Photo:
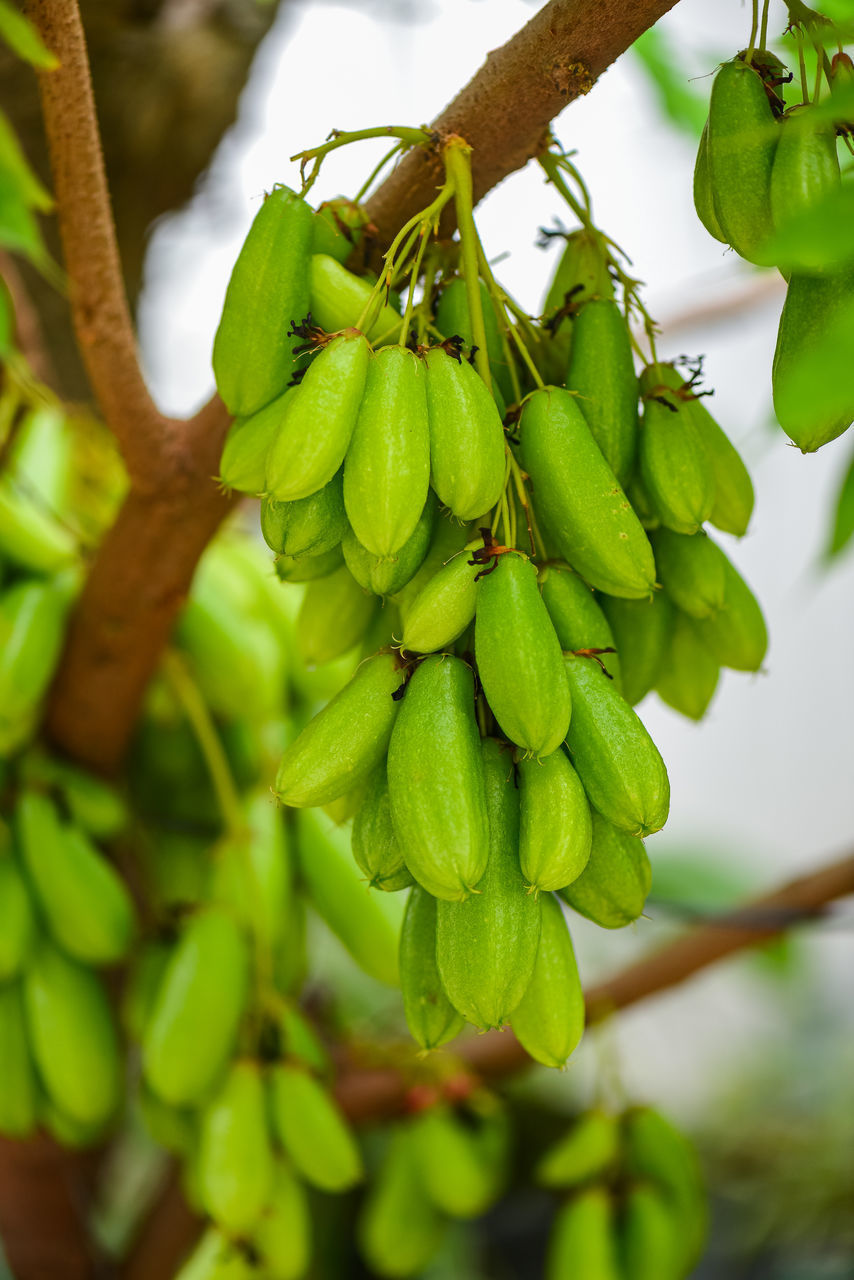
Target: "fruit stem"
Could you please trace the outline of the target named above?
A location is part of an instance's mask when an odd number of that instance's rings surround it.
[[[401,142],[397,142],[379,161],[353,198],[353,203],[358,204],[365,200],[372,185],[382,171],[394,158],[399,153],[406,149]]]
[[[290,157],[291,161],[300,161],[300,172],[303,184],[301,193],[304,197],[312,187],[319,173],[322,163],[326,156],[336,149],[354,142],[375,138],[390,137],[396,138],[406,146],[429,146],[433,141],[433,137],[426,129],[392,126],[381,126],[355,131],[339,132],[331,139],[317,147],[305,150]],[[309,160],[314,162],[307,178],[304,173]]]
[[[479,239],[473,216],[473,196],[469,145],[457,135],[451,135],[445,145],[443,157],[449,182],[453,187],[460,241],[462,273],[464,279],[475,350],[475,365],[487,388],[492,392],[492,382],[479,281],[478,260]]]

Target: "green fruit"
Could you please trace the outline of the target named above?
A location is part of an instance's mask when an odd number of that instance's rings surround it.
[[[512,757],[492,738],[483,742],[486,806],[489,825],[489,858],[477,892],[463,901],[439,901],[437,908],[437,961],[442,983],[452,1004],[472,1023],[482,1029],[501,1027],[522,999],[532,977],[540,934],[540,904],[537,895],[527,892],[519,864],[519,803],[513,778]]]
[[[464,550],[457,553],[432,576],[409,603],[404,614],[402,649],[411,653],[428,653],[448,647],[466,628],[474,618],[477,601],[477,585],[475,580],[479,572],[479,566],[471,564],[469,553]]]
[[[608,247],[605,235],[591,227],[578,230],[566,236],[565,246],[549,287],[544,306],[544,315],[548,316],[552,312],[567,305],[576,307],[592,299],[613,297],[613,289],[608,271]],[[564,318],[560,326],[567,326],[570,322]]]
[[[620,1273],[613,1208],[609,1191],[603,1187],[595,1186],[581,1192],[560,1208],[552,1229],[545,1273],[546,1280],[564,1280],[578,1273],[579,1262],[583,1260],[583,1280],[620,1280]]]
[[[359,585],[346,566],[342,565],[331,574],[307,585],[296,623],[295,636],[300,656],[309,667],[323,665],[346,653],[361,640],[373,617],[377,601]]]
[[[286,750],[280,763],[274,791],[282,803],[299,808],[324,804],[343,795],[368,777],[385,755],[400,704],[393,697],[402,683],[399,666],[392,654],[378,654],[362,663],[350,681],[308,724]]]
[[[428,551],[422,563],[415,574],[400,591],[395,594],[395,602],[404,618],[407,615],[410,605],[441,568],[448,563],[459,552],[465,548],[471,537],[470,525],[460,524],[455,518],[440,514],[436,518]]]
[[[47,779],[59,788],[72,820],[94,838],[100,840],[111,840],[128,827],[129,815],[127,806],[115,787],[92,775],[62,761],[52,759],[47,769]]]
[[[620,1128],[618,1118],[611,1112],[597,1107],[581,1114],[569,1131],[550,1148],[539,1161],[534,1175],[536,1182],[543,1186],[558,1189],[570,1188],[607,1174],[616,1164],[620,1154]]]
[[[814,359],[820,353],[828,332],[849,336],[852,331],[852,298],[854,294],[854,267],[823,276],[792,273],[780,320],[772,371],[772,386],[775,414],[780,425],[789,437],[804,453],[813,452],[846,431],[854,418],[854,395],[847,365],[833,368],[833,395],[828,401],[828,371],[825,361]]]
[[[174,1280],[252,1280],[257,1275],[256,1268],[251,1264],[241,1246],[232,1242],[216,1228],[208,1228],[192,1253],[176,1275]]]
[[[336,333],[357,325],[370,299],[373,287],[368,281],[356,276],[327,254],[315,253],[311,258],[309,266],[310,294],[310,308],[313,321],[328,333]],[[403,318],[390,306],[385,304],[381,307],[378,317],[365,333],[372,344],[398,335]]]
[[[365,885],[350,855],[348,834],[337,828],[320,813],[304,811],[297,814],[297,845],[300,873],[311,903],[364,971],[379,981],[398,986],[398,952],[401,908],[396,900],[373,892]]]
[[[218,907],[209,907],[190,917],[169,959],[142,1042],[143,1072],[150,1086],[164,1100],[178,1106],[199,1103],[222,1070],[231,1053],[248,994],[250,956],[245,936],[229,913]]]
[[[519,759],[517,769],[521,796],[519,852],[520,867],[525,880],[535,891],[549,891],[561,888],[575,880],[582,872],[589,858],[592,835],[590,809],[582,783],[564,752],[558,749],[543,760]]]
[[[25,881],[19,870],[9,846],[0,849],[0,982],[4,982],[20,973],[27,961],[36,938],[36,928],[33,903]]]
[[[761,666],[767,650],[768,640],[767,630],[760,606],[749,587],[731,563],[726,560],[724,606],[712,616],[695,622],[696,632],[720,665],[743,671],[757,671]]]
[[[815,105],[807,104],[793,107],[780,121],[780,133],[771,175],[770,199],[774,225],[777,230],[835,190],[840,185],[840,171],[836,140],[836,130],[831,122],[817,117]]]
[[[344,500],[351,527],[360,543],[373,555],[386,559],[400,550],[414,531],[427,498],[430,475],[430,433],[428,428],[425,367],[415,354],[402,346],[383,347],[369,363],[364,393],[344,468]]]
[[[294,395],[283,404],[278,428],[267,457],[266,489],[275,500],[288,501],[304,498],[323,488],[335,475],[344,460],[355,426],[364,390],[371,348],[364,336],[356,331],[349,331],[329,342],[314,358]]]
[[[490,848],[483,761],[474,710],[474,687],[471,669],[458,658],[448,656],[427,658],[418,666],[409,682],[388,749],[388,783],[393,825],[407,867],[416,880],[434,896],[460,902],[475,888],[485,871]]]
[[[25,579],[6,589],[0,597],[0,744],[8,738],[17,739],[17,728],[35,715],[58,662],[64,639],[66,620],[72,596],[72,580],[66,575],[45,582]],[[0,754],[8,753],[0,745]]]
[[[220,461],[219,481],[226,488],[257,496],[265,491],[267,458],[286,408],[296,393],[296,387],[290,387],[270,403],[249,416],[234,420],[227,433]]]
[[[710,459],[692,418],[683,407],[679,398],[656,381],[655,366],[649,366],[640,377],[644,397],[644,409],[639,448],[640,474],[650,505],[662,524],[678,533],[694,534],[710,516],[715,502],[715,478]]]
[[[514,1033],[528,1054],[541,1064],[554,1068],[563,1068],[582,1037],[585,1023],[585,1005],[570,934],[560,906],[552,896],[547,894],[541,898],[542,924],[537,956],[532,976],[524,995],[511,1016],[511,1025]]]
[[[498,502],[504,486],[505,472],[505,447],[502,423],[495,402],[481,378],[467,361],[454,358],[441,348],[434,348],[425,355],[427,370],[426,384],[430,442],[431,482],[441,503],[460,519],[468,521],[484,514]]]
[[[343,1192],[358,1183],[363,1176],[362,1160],[356,1141],[343,1115],[326,1089],[310,1075],[295,1066],[280,1064],[270,1070],[270,1098],[273,1123],[280,1142],[299,1174],[314,1186],[329,1192]]]
[[[705,406],[705,399],[690,394],[681,400],[684,410],[691,419],[705,449],[714,477],[715,497],[709,520],[715,527],[740,537],[746,533],[754,507],[754,492],[749,473],[739,453]],[[671,365],[659,364],[657,370],[662,382],[672,390],[684,392],[687,384],[681,375]]]
[[[276,1163],[269,1204],[251,1234],[251,1245],[258,1255],[263,1273],[267,1280],[298,1280],[306,1274],[311,1258],[311,1215],[305,1188],[283,1160]]]
[[[609,623],[592,591],[576,573],[560,566],[548,566],[541,574],[542,597],[551,618],[561,647],[566,652],[595,649],[600,651],[616,649],[614,636]],[[622,690],[619,657],[615,651],[600,653],[600,659],[614,680],[616,689]]]
[[[122,1072],[116,1034],[106,994],[99,980],[91,970],[66,957],[49,943],[42,942],[24,977],[24,996],[27,1026],[32,1053],[42,1082],[52,1101],[72,1120],[83,1126],[100,1126],[113,1114],[118,1104],[122,1085]]]
[[[423,1050],[435,1049],[455,1038],[464,1027],[464,1020],[449,1000],[440,979],[436,955],[437,899],[417,885],[409,896],[401,934],[399,960],[404,1010],[410,1033]]]
[[[621,1252],[624,1280],[678,1280],[684,1274],[680,1263],[678,1238],[681,1226],[664,1198],[655,1187],[637,1183],[629,1188],[623,1208],[621,1227]]]
[[[457,276],[450,280],[444,287],[436,307],[435,322],[440,333],[447,339],[459,337],[470,350],[474,344],[474,336],[468,304],[466,285],[463,277]],[[491,375],[505,401],[510,402],[514,398],[513,384],[502,340],[495,308],[485,283],[481,280],[479,284],[487,350]]]
[[[651,600],[640,601],[618,599],[606,596],[601,596],[601,605],[613,632],[620,664],[622,694],[631,707],[640,702],[653,687],[662,664],[672,624],[673,608],[668,598],[659,590]]]
[[[738,57],[722,66],[713,82],[707,126],[707,147],[710,182],[715,214],[724,237],[743,258],[760,265],[767,265],[763,252],[772,224],[770,191],[772,170],[780,130],[775,118],[761,77],[756,70]]]
[[[411,1136],[417,1175],[427,1197],[437,1208],[453,1217],[466,1219],[476,1217],[484,1212],[495,1197],[496,1189],[495,1169],[485,1159],[476,1134],[459,1120],[448,1106],[436,1105],[420,1113],[412,1123]]]
[[[294,1005],[287,1003],[282,1005],[279,1011],[279,1031],[284,1056],[301,1062],[323,1076],[328,1073],[330,1068],[329,1054],[311,1022]]]
[[[416,573],[426,557],[429,548],[436,516],[436,500],[431,490],[412,533],[400,549],[391,557],[379,557],[372,554],[360,543],[352,530],[346,531],[342,544],[345,561],[353,576],[363,588],[381,596],[393,595],[403,589]]]
[[[340,263],[345,263],[353,251],[362,241],[365,227],[369,220],[369,215],[358,203],[342,197],[318,205],[314,218],[313,253],[331,256]]]
[[[724,607],[725,597],[727,558],[715,542],[702,531],[690,536],[675,533],[667,529],[662,529],[653,534],[653,544],[659,576],[666,592],[681,611],[695,618],[709,617]]]
[[[27,1037],[22,989],[18,982],[0,985],[0,1059],[3,1065],[3,1085],[0,1091],[0,1134],[13,1138],[25,1138],[31,1134],[37,1122],[39,1092],[35,1065],[32,1058]]]
[[[603,928],[622,928],[641,916],[651,885],[651,869],[642,840],[624,833],[594,811],[591,855],[585,870],[579,878],[560,892],[565,901],[575,910]]]
[[[123,989],[120,1008],[121,1022],[128,1036],[135,1041],[141,1041],[155,1004],[157,993],[167,965],[171,949],[171,944],[154,940],[146,940],[136,948],[130,963]]]
[[[413,879],[406,867],[392,824],[385,766],[383,762],[375,771],[368,783],[366,792],[354,820],[352,834],[352,850],[355,861],[368,880],[371,886],[393,892],[413,885]]]
[[[695,621],[677,609],[673,622],[668,644],[655,686],[656,692],[665,703],[682,714],[694,720],[700,720],[705,713],[717,687],[721,667],[700,637]]]
[[[47,1134],[62,1146],[75,1150],[83,1149],[92,1146],[103,1138],[104,1123],[84,1124],[68,1116],[48,1098],[42,1098],[39,1119]]]
[[[441,1215],[424,1193],[418,1172],[413,1135],[409,1128],[399,1127],[392,1135],[376,1178],[361,1208],[357,1229],[360,1249],[372,1271],[383,1277],[407,1277],[421,1274],[439,1248],[447,1226]]]
[[[276,574],[280,580],[295,583],[314,581],[329,576],[344,563],[343,552],[340,545],[326,552],[295,557],[281,555],[277,557],[274,566]]]
[[[649,595],[655,583],[654,561],[646,534],[592,436],[577,401],[565,390],[551,387],[533,393],[524,404],[521,421],[521,462],[532,481],[534,510],[561,554],[591,585],[615,595],[638,599]]]
[[[115,963],[126,954],[136,930],[132,900],[121,876],[79,828],[62,823],[54,805],[46,795],[26,790],[17,803],[16,820],[21,850],[29,876],[50,931],[68,954],[86,963],[94,965]]]
[[[570,721],[571,703],[560,645],[538,588],[537,572],[532,562],[512,553],[501,556],[479,583],[475,632],[475,651],[479,676],[487,699],[503,733],[532,757],[547,756],[558,748],[566,736]]]
[[[1,475],[0,480],[0,554],[6,559],[30,572],[49,574],[63,569],[74,563],[78,555],[76,541],[67,529],[17,488],[11,476]]]
[[[670,789],[666,770],[658,750],[637,715],[593,660],[581,657],[569,657],[566,661],[574,708],[567,741],[570,756],[593,806],[613,824],[632,835],[649,835],[665,824],[669,808]]]
[[[693,193],[695,209],[700,220],[711,236],[723,243],[727,243],[727,238],[720,225],[715,206],[708,155],[708,119],[702,131],[695,164],[693,180]]]
[[[225,1230],[235,1234],[242,1234],[257,1221],[269,1198],[272,1183],[273,1159],[267,1125],[264,1084],[259,1063],[243,1059],[232,1065],[222,1085],[201,1113],[198,1151],[196,1156],[200,1191],[205,1208],[213,1220]]]
[[[189,1162],[194,1158],[197,1137],[195,1117],[191,1112],[174,1108],[158,1098],[142,1085],[137,1100],[138,1114],[144,1128],[153,1141],[164,1150]]]
[[[283,940],[288,902],[294,892],[288,829],[280,809],[269,792],[258,790],[246,797],[243,831],[221,841],[215,851],[211,878],[205,895],[207,900],[225,905],[269,955]]]
[[[330,552],[340,544],[348,528],[343,498],[343,471],[339,471],[323,487],[307,497],[289,502],[279,502],[271,497],[264,497],[261,504],[261,530],[266,543],[276,554],[294,558],[317,557]]]
[[[627,323],[616,302],[609,298],[602,298],[585,304],[573,320],[572,342],[566,380],[566,388],[578,394],[578,403],[595,441],[619,482],[624,485],[631,471],[636,450],[638,426],[638,384]]]
[[[698,1260],[707,1232],[708,1210],[696,1153],[688,1140],[661,1114],[649,1107],[636,1107],[627,1112],[624,1118],[624,1129],[626,1170],[629,1176],[650,1182],[660,1189],[679,1223],[680,1276],[687,1274]]]
[[[232,416],[250,415],[281,394],[292,376],[295,346],[302,340],[289,334],[291,323],[301,321],[309,311],[308,267],[313,235],[313,212],[306,202],[282,185],[269,193],[255,218],[232,271],[213,349],[213,367],[218,391]]]

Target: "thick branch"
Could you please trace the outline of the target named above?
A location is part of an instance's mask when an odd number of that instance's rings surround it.
[[[77,4],[43,0],[28,0],[27,13],[60,63],[58,70],[39,74],[44,123],[47,136],[75,331],[90,383],[106,420],[117,437],[131,477],[137,488],[153,489],[163,475],[159,455],[174,425],[157,411],[146,386],[138,362],[134,332],[124,288],[93,97],[84,35]]]
[[[9,1264],[17,1280],[95,1280],[97,1265],[85,1223],[85,1181],[80,1154],[63,1149],[46,1137],[39,1135],[24,1142],[0,1138],[0,1235]]]
[[[732,914],[696,928],[586,992],[588,1022],[594,1022],[678,984],[699,971],[742,950],[767,941],[814,912],[817,916],[828,903],[854,892],[854,853],[839,861],[789,883]],[[343,1071],[336,1086],[337,1098],[353,1121],[367,1123],[405,1111],[410,1081],[397,1071],[352,1069]],[[501,1078],[532,1064],[530,1058],[509,1030],[488,1033],[462,1042],[457,1053],[465,1066],[487,1081]]]
[[[549,124],[573,99],[587,92],[600,75],[648,28],[673,7],[677,0],[550,0],[532,20],[502,47],[490,53],[481,69],[432,125],[441,136],[459,132],[473,147],[472,163],[474,196],[476,202],[510,173],[522,167],[542,149]],[[403,222],[430,202],[442,177],[440,159],[420,151],[409,153],[369,202],[370,215],[379,230],[378,245],[386,245]]]

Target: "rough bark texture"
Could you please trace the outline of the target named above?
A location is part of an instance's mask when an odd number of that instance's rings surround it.
[[[574,99],[587,92],[602,73],[648,28],[676,4],[676,0],[550,0],[521,31],[503,46],[491,52],[481,69],[431,126],[442,136],[460,133],[473,148],[472,163],[474,197],[476,202],[510,173],[522,167],[546,145],[550,122]],[[443,176],[440,157],[419,151],[408,154],[368,204],[371,216],[378,229],[377,245],[387,244],[400,224],[430,202]]]

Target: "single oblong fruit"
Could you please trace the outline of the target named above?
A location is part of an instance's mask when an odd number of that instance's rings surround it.
[[[313,360],[294,395],[283,404],[277,431],[267,456],[266,490],[271,496],[280,501],[298,500],[315,493],[332,479],[344,460],[356,422],[366,380],[370,348],[364,335],[355,330],[348,330],[325,346]]]
[[[580,875],[589,858],[592,835],[590,808],[582,783],[565,753],[559,749],[543,760],[520,759],[517,764],[521,800],[520,813],[519,861],[524,880],[536,891],[551,891],[564,887]]]
[[[259,1257],[264,1275],[270,1280],[299,1280],[307,1271],[311,1256],[311,1216],[305,1188],[283,1160],[277,1160],[269,1202],[252,1232],[251,1243]]]
[[[687,536],[663,528],[653,533],[653,544],[659,576],[663,586],[668,595],[683,612],[695,618],[709,617],[724,607],[727,557],[712,539],[703,532]]]
[[[732,564],[726,559],[724,606],[716,613],[695,623],[697,633],[720,665],[743,671],[758,671],[767,652],[768,640],[767,629],[761,609],[753,593]]]
[[[284,804],[299,808],[324,804],[341,796],[367,778],[385,755],[399,706],[394,697],[402,682],[401,673],[393,654],[378,654],[364,661],[349,682],[308,724],[286,750],[280,763],[274,791]]]
[[[453,1039],[464,1027],[464,1019],[451,1003],[441,983],[436,956],[437,900],[423,888],[417,885],[409,896],[400,939],[400,976],[405,1016],[411,1034],[423,1050],[435,1049]]]
[[[313,212],[306,202],[285,186],[276,187],[265,199],[254,220],[233,268],[213,348],[213,367],[218,391],[231,415],[242,417],[255,412],[283,392],[292,375],[294,347],[301,341],[289,332],[292,323],[302,321],[309,311],[308,267],[313,235]]]
[[[48,942],[43,941],[27,969],[24,979],[24,998],[29,1041],[42,1083],[53,1101],[69,1119],[83,1126],[100,1126],[112,1115],[118,1104],[122,1081],[118,1042],[107,997],[98,977],[89,969],[66,957]]]
[[[664,762],[640,719],[594,661],[588,658],[571,656],[566,660],[574,707],[567,743],[571,758],[593,806],[612,823],[632,835],[648,835],[660,829],[665,823],[669,809],[670,787]]]
[[[297,583],[308,582],[329,576],[344,563],[342,547],[338,545],[329,551],[315,555],[309,554],[297,557],[279,555],[274,563],[274,567],[277,577],[282,581]]]
[[[621,690],[624,698],[632,707],[640,702],[653,687],[662,664],[672,624],[673,606],[663,592],[657,591],[650,601],[624,600],[606,596],[601,596],[601,605],[613,632],[620,662]]]
[[[665,387],[656,383],[655,366],[650,366],[641,377],[641,386],[644,393],[644,409],[639,448],[640,477],[652,508],[662,524],[678,533],[694,534],[710,516],[715,498],[715,480],[708,454],[693,421],[678,398]]]
[[[301,1068],[279,1063],[272,1068],[269,1074],[271,1114],[279,1140],[301,1176],[313,1185],[328,1192],[343,1192],[358,1183],[363,1176],[361,1155],[351,1130],[341,1112],[324,1086]]]
[[[309,264],[310,308],[313,321],[328,333],[335,333],[357,325],[371,297],[374,288],[370,282],[355,275],[331,256],[321,253],[314,253]],[[372,343],[382,340],[388,340],[399,333],[403,318],[388,304],[383,304],[376,319],[365,334]]]
[[[408,887],[414,881],[406,866],[392,824],[385,765],[381,763],[369,780],[364,798],[354,818],[352,833],[352,850],[355,861],[373,887],[393,891]]]
[[[655,689],[659,696],[667,705],[689,718],[698,721],[704,716],[719,682],[720,665],[699,635],[695,622],[688,615],[676,610],[667,647],[656,682]]]
[[[431,541],[436,514],[436,496],[430,491],[413,532],[394,555],[387,557],[379,557],[368,551],[359,541],[351,528],[345,533],[342,544],[345,561],[353,576],[363,588],[381,596],[393,595],[403,589],[416,573],[426,557]]]
[[[541,1186],[557,1189],[567,1189],[599,1177],[607,1178],[619,1159],[621,1138],[619,1121],[615,1113],[596,1107],[581,1114],[567,1133],[545,1152],[538,1163],[534,1174],[535,1180]]]
[[[320,666],[342,656],[361,640],[372,620],[377,606],[376,598],[364,590],[356,581],[345,564],[323,578],[309,583],[305,591],[295,625],[295,637],[299,654],[309,667]]]
[[[260,1064],[244,1059],[233,1063],[220,1088],[201,1113],[196,1161],[200,1192],[206,1210],[218,1225],[235,1234],[243,1234],[258,1220],[268,1200],[272,1183],[273,1159],[267,1124],[265,1091]]]
[[[445,339],[460,337],[469,349],[473,346],[474,340],[465,281],[460,275],[452,279],[444,286],[436,308],[435,320],[436,326]],[[513,398],[513,384],[495,310],[486,284],[481,280],[479,286],[487,349],[491,373],[505,401],[509,403]]]
[[[621,831],[594,811],[591,854],[584,872],[579,878],[560,892],[565,901],[575,910],[603,928],[620,928],[631,923],[641,915],[651,886],[651,869],[642,840]]]
[[[464,550],[456,554],[433,575],[409,602],[404,617],[404,625],[401,649],[413,653],[428,653],[448,647],[466,628],[475,616],[477,600],[477,585],[475,580],[479,572],[479,566],[471,564],[468,550]]]
[[[426,501],[430,476],[430,435],[427,416],[426,371],[420,358],[404,347],[392,346],[381,349],[369,364],[363,398],[344,466],[344,500],[350,524],[360,543],[375,557],[389,557],[400,550],[414,531]]]
[[[638,383],[626,319],[613,299],[601,298],[585,303],[573,320],[572,341],[566,379],[567,388],[578,394],[578,403],[595,441],[621,485],[628,480],[635,457],[638,427]]]
[[[360,1249],[373,1272],[385,1277],[407,1277],[421,1274],[439,1248],[446,1230],[446,1222],[425,1193],[417,1169],[414,1134],[409,1126],[399,1126],[392,1134],[377,1175],[361,1208],[357,1228]]]
[[[265,490],[267,456],[286,405],[295,393],[296,388],[290,388],[269,405],[246,417],[236,419],[231,425],[226,436],[220,460],[219,478],[221,485],[226,488],[253,495],[260,495]]]
[[[436,897],[461,902],[479,882],[486,868],[490,845],[482,754],[474,710],[474,687],[471,669],[458,658],[447,656],[426,658],[418,667],[409,682],[388,748],[388,783],[393,825],[408,869],[419,883]]]
[[[532,481],[534,511],[546,527],[561,555],[593,586],[614,595],[637,599],[649,595],[655,585],[655,567],[648,539],[617,480],[598,447],[574,398],[566,391],[553,387],[534,392],[524,404],[521,421],[521,461]]]
[[[549,756],[567,736],[572,705],[560,645],[539,591],[536,567],[528,560],[514,553],[502,555],[482,577],[478,589],[475,629],[475,652],[479,676],[487,699],[503,733],[530,756]]]
[[[34,906],[26,883],[9,848],[0,848],[0,984],[18,975],[26,964],[36,937],[36,927]]]
[[[830,121],[818,118],[814,104],[802,104],[794,107],[783,116],[771,176],[770,196],[774,227],[779,231],[788,222],[834,191],[841,182],[835,128]]]
[[[36,1068],[30,1050],[26,1026],[21,984],[10,981],[0,986],[0,1060],[3,1064],[3,1086],[0,1092],[0,1134],[14,1138],[24,1138],[31,1134],[37,1124],[39,1092]]]
[[[545,1280],[566,1280],[577,1269],[579,1260],[583,1259],[585,1280],[621,1280],[614,1215],[610,1192],[603,1186],[594,1186],[580,1192],[560,1208],[552,1228],[545,1272]]]
[[[693,177],[693,194],[696,213],[710,235],[722,243],[727,243],[727,239],[720,225],[715,207],[708,156],[708,119],[704,125],[698,148]]]
[[[708,1209],[696,1152],[686,1137],[659,1112],[650,1107],[636,1107],[629,1110],[623,1118],[623,1127],[626,1171],[629,1176],[647,1181],[662,1192],[680,1224],[679,1239],[679,1275],[686,1275],[695,1264],[702,1250],[708,1227]]]
[[[772,388],[775,414],[780,425],[789,437],[804,453],[815,451],[847,430],[854,419],[854,389],[847,364],[836,363],[829,378],[828,362],[819,358],[828,333],[832,334],[841,350],[844,339],[848,348],[853,325],[854,267],[821,276],[792,272],[780,320],[772,370]]]
[[[562,1069],[582,1037],[585,1021],[585,1004],[570,934],[560,906],[551,894],[544,894],[541,899],[542,923],[537,955],[531,979],[522,999],[513,1012],[510,1021],[514,1033],[528,1054],[543,1065]]]
[[[437,906],[437,962],[442,983],[454,1007],[480,1029],[500,1028],[520,1002],[530,981],[536,959],[540,933],[540,905],[537,896],[527,893],[518,858],[519,828],[519,802],[513,778],[512,757],[495,739],[484,740],[483,749],[486,803],[489,825],[489,856],[485,872],[478,883],[478,891],[463,901],[440,901]]]
[[[594,649],[599,651],[599,657],[618,689],[622,689],[619,660],[611,627],[592,589],[575,573],[567,567],[550,565],[541,571],[541,585],[542,597],[553,623],[562,650],[569,652]]]
[[[771,203],[771,175],[780,131],[759,72],[738,56],[720,68],[713,82],[707,126],[707,149],[710,181],[715,213],[723,235],[741,257],[759,265],[768,265],[762,251],[772,226]]]
[[[338,546],[348,529],[348,524],[343,499],[343,471],[338,471],[326,485],[307,497],[290,502],[280,502],[270,497],[264,497],[261,504],[261,532],[267,544],[276,554],[296,558],[307,556],[320,556]]]
[[[425,355],[427,370],[426,386],[430,441],[431,481],[440,501],[462,520],[471,520],[485,513],[497,503],[504,487],[505,469],[505,448],[503,428],[496,404],[482,380],[468,362],[451,356],[441,348],[434,348]]]
[[[646,1184],[633,1184],[628,1190],[622,1210],[620,1247],[624,1280],[678,1280],[683,1274],[680,1256],[679,1239],[681,1225],[665,1198],[656,1187]]]
[[[142,1041],[143,1072],[150,1086],[164,1100],[177,1106],[199,1103],[225,1063],[233,1046],[248,991],[250,958],[246,938],[227,910],[209,906],[190,917],[169,959]]]
[[[476,1217],[486,1210],[496,1193],[496,1171],[486,1159],[474,1132],[462,1124],[450,1108],[440,1104],[421,1112],[412,1123],[411,1131],[414,1157],[419,1179],[426,1195],[435,1206],[451,1216],[466,1219]]]
[[[415,574],[395,596],[394,601],[404,619],[407,614],[410,606],[426,585],[456,554],[465,548],[471,537],[470,526],[459,522],[453,517],[439,513],[436,517],[428,550],[422,563]],[[431,499],[435,500],[435,494],[431,493]]]

